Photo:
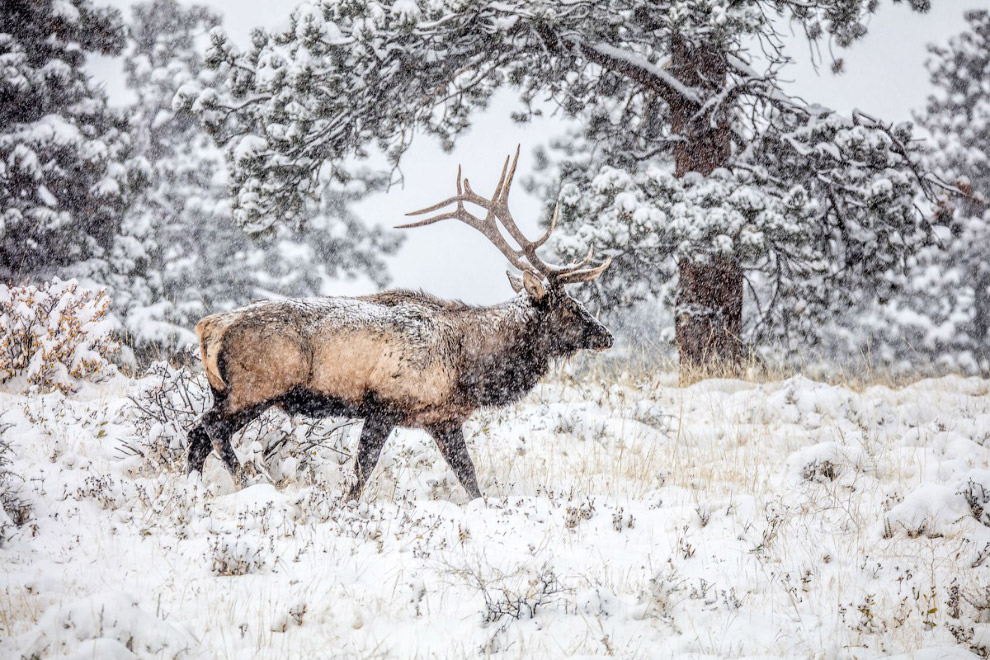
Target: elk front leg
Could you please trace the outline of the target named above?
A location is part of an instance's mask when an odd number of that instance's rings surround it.
[[[383,447],[389,435],[395,426],[395,420],[386,415],[374,414],[366,417],[359,441],[358,454],[355,463],[355,481],[346,496],[347,499],[358,499],[378,462]]]
[[[441,453],[456,475],[462,485],[472,499],[481,498],[482,494],[477,483],[475,468],[467,450],[462,428],[459,424],[447,424],[434,426],[428,429],[434,438]]]

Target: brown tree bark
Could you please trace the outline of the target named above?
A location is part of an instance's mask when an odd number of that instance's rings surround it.
[[[741,269],[735,261],[721,257],[711,257],[706,264],[686,258],[679,263],[679,282],[677,300],[676,336],[678,345],[682,380],[687,381],[717,373],[732,375],[738,373],[743,358],[741,345],[743,282]]]
[[[739,264],[734,260],[720,256],[698,254],[683,258],[679,264],[679,280],[676,307],[676,333],[682,382],[693,380],[711,373],[739,373],[743,353],[741,341],[743,277]],[[683,139],[675,147],[675,175],[681,177],[692,171],[707,176],[714,170],[725,165],[731,154],[730,129],[727,109],[723,104],[711,111],[700,109],[697,104],[681,99],[670,104],[673,133]],[[713,48],[691,44],[682,39],[673,43],[671,73],[688,86],[706,90],[704,97],[710,97],[724,89],[726,82],[726,63],[723,55]]]

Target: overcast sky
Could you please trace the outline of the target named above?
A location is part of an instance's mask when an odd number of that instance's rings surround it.
[[[827,63],[816,72],[803,37],[791,39],[789,54],[798,61],[785,74],[792,79],[787,91],[844,113],[859,109],[887,120],[910,120],[912,111],[921,108],[932,89],[924,66],[927,43],[942,43],[965,28],[964,10],[990,5],[988,0],[935,0],[932,11],[921,16],[903,4],[881,3],[881,9],[873,18],[868,36],[854,47],[840,53],[846,63],[846,72],[838,76],[831,74]],[[531,149],[562,131],[563,120],[546,116],[525,125],[513,124],[508,115],[516,107],[511,90],[501,92],[485,112],[476,114],[472,129],[461,138],[452,153],[444,153],[434,139],[426,135],[416,138],[403,160],[404,186],[368,199],[355,208],[362,218],[390,226],[404,222],[403,213],[429,205],[452,194],[458,163],[462,163],[474,189],[484,195],[493,189],[504,157],[521,143],[520,169],[524,175],[532,169]],[[492,303],[512,296],[505,277],[505,259],[480,234],[454,220],[410,231],[400,253],[391,262],[393,286],[425,290],[444,297],[459,298],[472,303]],[[199,3],[214,6],[224,15],[226,29],[235,41],[246,48],[251,28],[260,25],[272,30],[284,24],[296,3],[265,0],[217,0]],[[514,218],[534,237],[541,201],[529,197],[521,187],[515,187],[511,199]],[[124,102],[119,66],[105,60],[94,65],[94,76],[102,80],[112,98]],[[371,292],[370,284],[344,284],[338,293]],[[127,0],[111,1],[129,16]]]

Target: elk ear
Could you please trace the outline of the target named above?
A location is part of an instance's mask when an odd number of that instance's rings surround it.
[[[507,276],[511,287],[515,293],[519,293],[523,290],[524,286],[523,280],[509,271],[505,271]]]
[[[522,279],[524,288],[531,298],[536,302],[541,302],[547,296],[547,289],[543,282],[535,275],[529,271],[523,271],[523,275]]]

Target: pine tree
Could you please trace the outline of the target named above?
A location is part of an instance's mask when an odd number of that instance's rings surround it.
[[[203,5],[180,5],[176,0],[152,0],[134,5],[130,45],[125,58],[126,83],[138,98],[131,109],[137,150],[147,163],[152,183],[129,211],[114,253],[115,305],[135,345],[160,351],[195,339],[191,329],[208,312],[227,309],[266,295],[304,296],[324,293],[332,279],[363,274],[381,287],[387,282],[387,270],[381,258],[397,249],[397,240],[361,223],[347,208],[368,189],[359,179],[347,190],[335,186],[324,191],[317,202],[309,202],[305,226],[280,226],[252,238],[233,222],[226,196],[227,171],[222,154],[188,111],[172,105],[178,89],[212,88],[215,75],[205,67],[198,38],[221,24],[221,17]]]
[[[519,92],[521,121],[541,111],[538,101],[546,97],[567,115],[581,120],[591,172],[563,166],[571,175],[560,194],[574,238],[557,246],[565,258],[584,251],[590,242],[617,260],[597,292],[610,303],[629,290],[656,294],[676,279],[676,333],[682,368],[739,363],[743,348],[744,281],[755,313],[748,332],[756,339],[814,336],[823,319],[841,310],[856,286],[885,290],[896,279],[892,276],[931,234],[913,199],[919,191],[934,201],[933,180],[921,172],[910,125],[893,126],[859,112],[848,118],[784,94],[777,75],[787,58],[777,27],[783,22],[802,32],[813,45],[826,40],[842,48],[863,37],[876,0],[702,0],[567,2],[545,0],[397,2],[391,5],[349,0],[322,0],[299,7],[285,32],[254,31],[251,51],[239,52],[221,31],[213,31],[209,59],[223,79],[222,88],[185,97],[214,136],[225,145],[232,168],[235,218],[246,227],[261,229],[298,214],[308,196],[330,179],[348,180],[347,159],[376,144],[398,163],[415,129],[436,135],[449,147],[498,88],[509,85]],[[927,10],[928,0],[910,0],[914,10]]]
[[[220,24],[220,16],[201,6],[180,7],[175,1],[155,1],[134,5],[128,47],[124,60],[126,85],[137,97],[130,110],[136,149],[150,174],[150,183],[128,211],[111,259],[114,307],[134,346],[160,349],[195,340],[191,328],[210,303],[221,305],[250,289],[252,281],[248,270],[235,263],[237,250],[247,245],[228,221],[223,198],[223,158],[189,113],[172,112],[172,99],[180,86],[198,80],[204,66],[194,41],[196,36]]]
[[[936,210],[945,222],[937,230],[937,244],[920,252],[907,275],[904,288],[871,317],[869,340],[885,361],[929,361],[951,370],[990,373],[990,177],[990,11],[967,11],[968,30],[950,40],[947,46],[931,45],[927,67],[936,93],[929,97],[925,111],[916,114],[917,122],[932,134],[931,168],[946,180],[954,181],[962,194],[944,197]]]
[[[918,118],[921,124],[931,131],[936,143],[936,164],[946,179],[956,181],[963,194],[949,201],[942,210],[947,216],[953,211],[948,234],[942,238],[948,249],[936,262],[947,266],[948,276],[943,277],[943,300],[951,300],[957,313],[949,313],[946,319],[950,324],[957,318],[964,318],[957,329],[955,353],[965,352],[961,365],[970,370],[990,371],[990,86],[990,11],[980,10],[965,13],[970,28],[944,47],[929,47],[932,56],[928,64],[932,82],[940,91],[929,98],[926,113]]]
[[[108,108],[105,93],[91,82],[83,68],[88,54],[116,55],[124,46],[124,26],[118,11],[94,6],[89,0],[1,0],[0,5],[0,279],[16,281],[31,276],[62,275],[92,259],[104,258],[111,251],[132,193],[142,174],[140,169],[127,166],[131,147],[124,116]]]

